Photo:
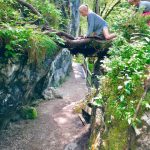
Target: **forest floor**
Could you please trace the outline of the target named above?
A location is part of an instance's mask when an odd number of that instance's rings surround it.
[[[83,125],[78,116],[78,115],[73,112],[74,107],[77,102],[84,98],[88,91],[87,90],[86,83],[84,75],[83,70],[80,64],[73,63],[73,70],[71,74],[58,90],[63,96],[63,99],[56,99],[48,101],[44,101],[37,106],[38,114],[38,118],[34,120],[21,120],[10,124],[7,130],[2,131],[0,134],[0,150],[87,150],[87,142],[89,134],[89,125],[83,126]]]

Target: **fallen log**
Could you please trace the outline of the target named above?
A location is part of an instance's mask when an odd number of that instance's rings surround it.
[[[76,54],[80,53],[84,55],[85,57],[89,57],[95,54],[98,55],[102,55],[103,52],[105,54],[108,50],[111,45],[112,40],[102,40],[100,37],[96,36],[91,36],[86,38],[82,37],[75,38],[72,36],[64,32],[60,32],[55,30],[45,30],[44,33],[45,34],[49,35],[50,37],[52,33],[54,33],[58,36],[62,38],[64,41],[63,45],[58,42],[57,44],[62,47],[68,48],[72,54]]]

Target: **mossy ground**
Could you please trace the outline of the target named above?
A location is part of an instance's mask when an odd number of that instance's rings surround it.
[[[21,108],[20,112],[20,116],[24,119],[36,119],[38,115],[36,108],[28,106],[25,106]]]

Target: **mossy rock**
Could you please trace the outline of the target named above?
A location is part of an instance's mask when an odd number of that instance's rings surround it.
[[[38,114],[37,115],[37,111],[36,108],[28,106],[24,107],[22,107],[20,111],[20,116],[24,119],[36,119]]]

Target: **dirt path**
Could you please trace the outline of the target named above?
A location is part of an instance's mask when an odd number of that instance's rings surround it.
[[[76,102],[82,99],[86,95],[87,91],[83,72],[81,66],[78,64],[73,64],[73,71],[71,75],[68,79],[58,90],[63,95],[63,99],[58,99],[51,101],[46,101],[40,104],[38,108],[38,118],[34,120],[28,120],[20,121],[16,123],[12,123],[9,128],[9,130],[3,131],[0,135],[0,150],[88,150],[85,146],[87,141],[88,133],[88,126],[83,126],[78,116],[74,114],[72,109]]]

